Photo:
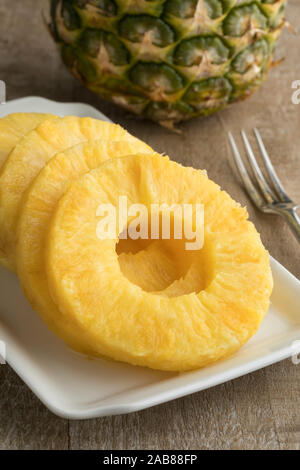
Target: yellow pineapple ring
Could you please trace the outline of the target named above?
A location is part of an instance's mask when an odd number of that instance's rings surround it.
[[[139,141],[118,125],[89,118],[81,118],[69,116],[69,117],[46,120],[20,140],[11,153],[0,173],[0,263],[12,270],[16,269],[15,250],[18,212],[24,192],[48,160],[57,153],[82,142],[98,139],[121,140],[135,142]]]
[[[50,114],[28,113],[15,113],[6,116],[0,119],[0,170],[5,162],[9,154],[21,138],[40,124],[44,120],[48,119],[52,116]]]
[[[58,332],[57,321],[62,316],[53,302],[48,289],[44,263],[44,245],[51,217],[59,200],[67,188],[67,183],[94,168],[110,158],[123,156],[137,151],[154,153],[146,144],[140,141],[127,142],[123,141],[117,142],[103,141],[101,140],[80,144],[54,156],[39,173],[24,195],[20,209],[17,231],[17,271],[24,293],[34,308],[54,332]],[[123,264],[124,266],[131,261],[126,259]],[[69,340],[70,332],[64,337]],[[157,253],[157,258],[162,253]]]
[[[162,370],[187,370],[201,367],[234,352],[255,333],[267,311],[272,287],[272,278],[268,255],[252,223],[247,220],[247,213],[201,171],[184,167],[163,157],[147,155],[136,155],[115,159],[111,159],[72,183],[60,201],[51,222],[45,253],[48,283],[54,300],[62,313],[62,319],[80,341],[75,348],[96,355],[105,355],[118,360]],[[203,288],[198,292],[172,297],[146,291],[131,282],[121,271],[116,250],[117,240],[100,240],[96,233],[99,218],[96,214],[100,204],[112,204],[118,209],[119,196],[127,195],[128,205],[135,203],[149,204],[154,203],[178,204],[189,203],[203,203],[205,210],[205,243],[202,252]]]

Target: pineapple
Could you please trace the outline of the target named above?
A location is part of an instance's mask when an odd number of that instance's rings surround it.
[[[52,33],[60,48],[63,60],[75,76],[79,78],[87,87],[101,96],[137,114],[151,119],[169,127],[175,123],[197,116],[210,114],[233,102],[246,98],[261,84],[271,66],[275,43],[285,23],[284,18],[286,0],[51,0]]]
[[[16,232],[19,208],[25,191],[48,160],[60,151],[86,141],[98,139],[124,140],[134,143],[139,143],[138,139],[132,136],[119,126],[111,123],[89,118],[81,118],[69,116],[64,118],[47,119],[21,139],[9,156],[0,174],[0,263],[9,269],[15,271],[16,267],[15,251],[16,241]]]
[[[27,113],[14,113],[16,114],[11,114],[1,119],[0,120],[0,170],[5,162],[9,154],[21,138],[36,127],[44,120],[49,119],[51,115],[49,114]]]
[[[44,249],[46,275],[52,298],[62,314],[58,316],[53,312],[53,321],[57,332],[76,350],[96,356],[103,355],[133,364],[164,370],[183,371],[204,366],[236,351],[255,333],[268,309],[272,285],[269,257],[252,223],[247,220],[247,212],[211,181],[203,171],[187,168],[158,155],[137,154],[109,160],[70,184],[58,204],[49,224]],[[167,294],[168,286],[159,291],[150,291],[151,277],[142,288],[122,272],[119,258],[132,249],[132,239],[127,248],[124,240],[118,244],[118,238],[101,240],[97,236],[97,209],[100,204],[113,204],[118,211],[118,202],[121,195],[127,195],[128,204],[141,203],[149,207],[153,203],[168,204],[203,203],[205,211],[205,243],[202,250],[190,252],[191,265],[186,264],[187,252],[177,250],[177,259],[185,278],[176,280],[170,276],[171,295]],[[190,276],[198,278],[197,290],[181,295],[181,284],[187,282]],[[119,227],[120,234],[127,227]],[[143,249],[151,251],[149,245]]]
[[[66,190],[68,182],[82,175],[88,171],[96,167],[109,158],[113,158],[137,152],[152,152],[146,144],[137,140],[132,142],[120,141],[121,142],[103,140],[84,143],[78,145],[54,156],[45,166],[28,189],[23,198],[20,210],[17,231],[17,272],[25,295],[34,308],[53,331],[57,331],[56,321],[61,315],[51,298],[48,288],[44,263],[44,248],[46,236],[52,215],[59,200]],[[155,269],[155,275],[159,276],[159,270]],[[123,262],[124,265],[129,264],[130,260]],[[161,251],[156,256],[164,255]]]

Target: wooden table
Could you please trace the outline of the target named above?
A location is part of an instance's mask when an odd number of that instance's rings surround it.
[[[249,202],[240,184],[232,165],[226,134],[229,129],[236,132],[242,127],[249,130],[254,126],[260,127],[279,174],[289,194],[300,202],[300,105],[291,104],[292,82],[300,77],[300,38],[285,30],[278,48],[277,57],[286,57],[285,63],[273,70],[264,86],[250,99],[210,118],[194,120],[182,126],[183,135],[175,135],[150,122],[140,122],[94,96],[77,82],[62,65],[56,49],[44,26],[39,6],[47,6],[47,0],[0,0],[0,78],[7,83],[8,99],[31,95],[38,95],[60,101],[80,101],[92,104],[159,151],[168,153],[174,160],[199,168],[206,168],[209,175],[242,204],[247,204],[251,218],[255,223],[269,252],[300,279],[300,248],[284,223],[276,217],[260,215]],[[0,366],[0,449],[240,449],[300,449],[300,367],[287,360],[228,383],[151,409],[123,416],[111,417],[80,422],[60,419],[47,410],[8,366]],[[299,0],[289,0],[288,19],[300,33],[300,15]]]

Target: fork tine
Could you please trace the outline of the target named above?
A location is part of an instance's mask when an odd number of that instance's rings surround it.
[[[244,131],[242,129],[241,133],[247,153],[249,162],[251,167],[253,171],[258,184],[262,192],[268,203],[272,204],[276,199],[276,198],[265,179],[258,165],[250,144],[248,139]]]
[[[234,139],[232,133],[229,131],[228,135],[236,165],[241,177],[247,191],[254,204],[260,209],[265,203],[260,195],[254,186],[246,168],[241,157]]]
[[[257,128],[253,129],[260,151],[261,151],[262,158],[266,168],[269,176],[273,184],[276,191],[282,202],[291,202],[290,198],[289,198],[284,189],[280,181],[272,164],[264,144],[260,134]]]

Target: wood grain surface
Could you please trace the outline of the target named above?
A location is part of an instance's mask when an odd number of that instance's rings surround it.
[[[175,135],[150,122],[139,121],[113,106],[103,102],[81,86],[62,65],[55,46],[42,21],[41,7],[47,8],[47,0],[0,0],[0,78],[7,83],[8,99],[31,95],[38,95],[60,101],[80,101],[92,104],[159,151],[168,153],[174,160],[199,168],[206,168],[210,176],[242,204],[247,204],[249,212],[271,254],[300,279],[300,248],[284,223],[276,217],[259,214],[249,202],[240,184],[233,166],[226,136],[228,129],[236,133],[242,127],[249,131],[254,125],[260,129],[282,181],[291,197],[300,202],[300,106],[292,104],[292,82],[300,78],[300,0],[289,0],[287,16],[299,35],[284,31],[277,50],[277,58],[285,57],[283,64],[273,70],[263,87],[247,101],[236,105],[212,117],[192,121],[182,126],[183,135]],[[300,367],[287,360],[225,384],[154,408],[128,415],[89,420],[82,422],[62,420],[47,410],[7,365],[0,366],[0,449],[237,449],[300,449]]]

